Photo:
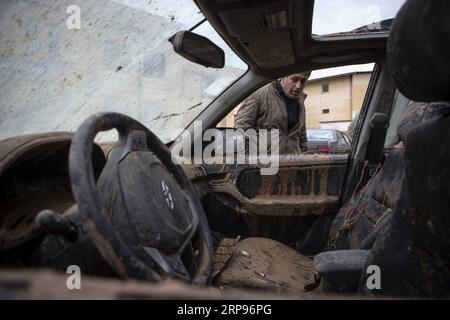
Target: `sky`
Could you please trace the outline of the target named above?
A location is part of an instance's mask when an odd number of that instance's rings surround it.
[[[315,0],[315,4],[312,27],[312,33],[318,35],[340,32],[350,31],[359,27],[363,26],[387,19],[393,18],[401,6],[406,0]]]
[[[319,79],[322,78],[336,75],[349,73],[354,72],[369,72],[373,71],[374,65],[374,63],[370,63],[366,64],[363,64],[346,66],[330,68],[326,69],[316,70],[312,72],[310,77],[309,80]]]

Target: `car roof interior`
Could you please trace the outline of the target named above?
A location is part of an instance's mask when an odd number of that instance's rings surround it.
[[[269,78],[276,78],[290,73],[294,70],[302,71],[319,69],[343,65],[373,62],[377,56],[383,56],[388,33],[376,33],[376,35],[361,37],[343,37],[338,40],[319,40],[313,37],[311,32],[314,4],[313,0],[292,1],[288,0],[269,1],[253,0],[196,0],[197,4],[205,16],[223,38],[249,66],[253,73]],[[353,50],[358,48],[357,53]]]

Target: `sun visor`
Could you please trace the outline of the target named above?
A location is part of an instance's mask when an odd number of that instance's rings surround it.
[[[239,41],[247,52],[254,60],[260,68],[270,68],[286,66],[295,62],[295,53],[291,36],[292,18],[292,9],[288,2],[281,2],[276,5],[265,5],[247,10],[243,9],[239,10],[224,10],[219,13],[220,18],[227,29],[228,33]]]

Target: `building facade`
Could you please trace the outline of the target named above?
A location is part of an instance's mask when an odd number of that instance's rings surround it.
[[[347,131],[347,128],[354,116],[360,111],[368,85],[370,80],[371,72],[353,72],[351,73],[309,80],[304,91],[308,96],[305,102],[306,114],[306,124],[307,128],[329,128]]]

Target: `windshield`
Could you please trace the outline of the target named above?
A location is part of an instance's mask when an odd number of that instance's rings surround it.
[[[168,1],[156,0],[90,0],[76,1],[18,0],[0,2],[0,139],[22,134],[55,131],[74,131],[88,116],[101,111],[111,111],[123,113],[135,118],[149,128],[165,142],[172,140],[205,109],[208,103],[245,72],[247,67],[227,46],[207,22],[193,31],[207,37],[225,50],[226,63],[224,69],[213,69],[194,64],[174,53],[168,38],[178,31],[188,29],[204,18],[195,3],[189,0]],[[110,140],[112,136],[108,134],[101,139]]]
[[[324,130],[308,129],[307,132],[307,139],[310,140],[334,140],[334,136],[332,131],[330,130]]]

